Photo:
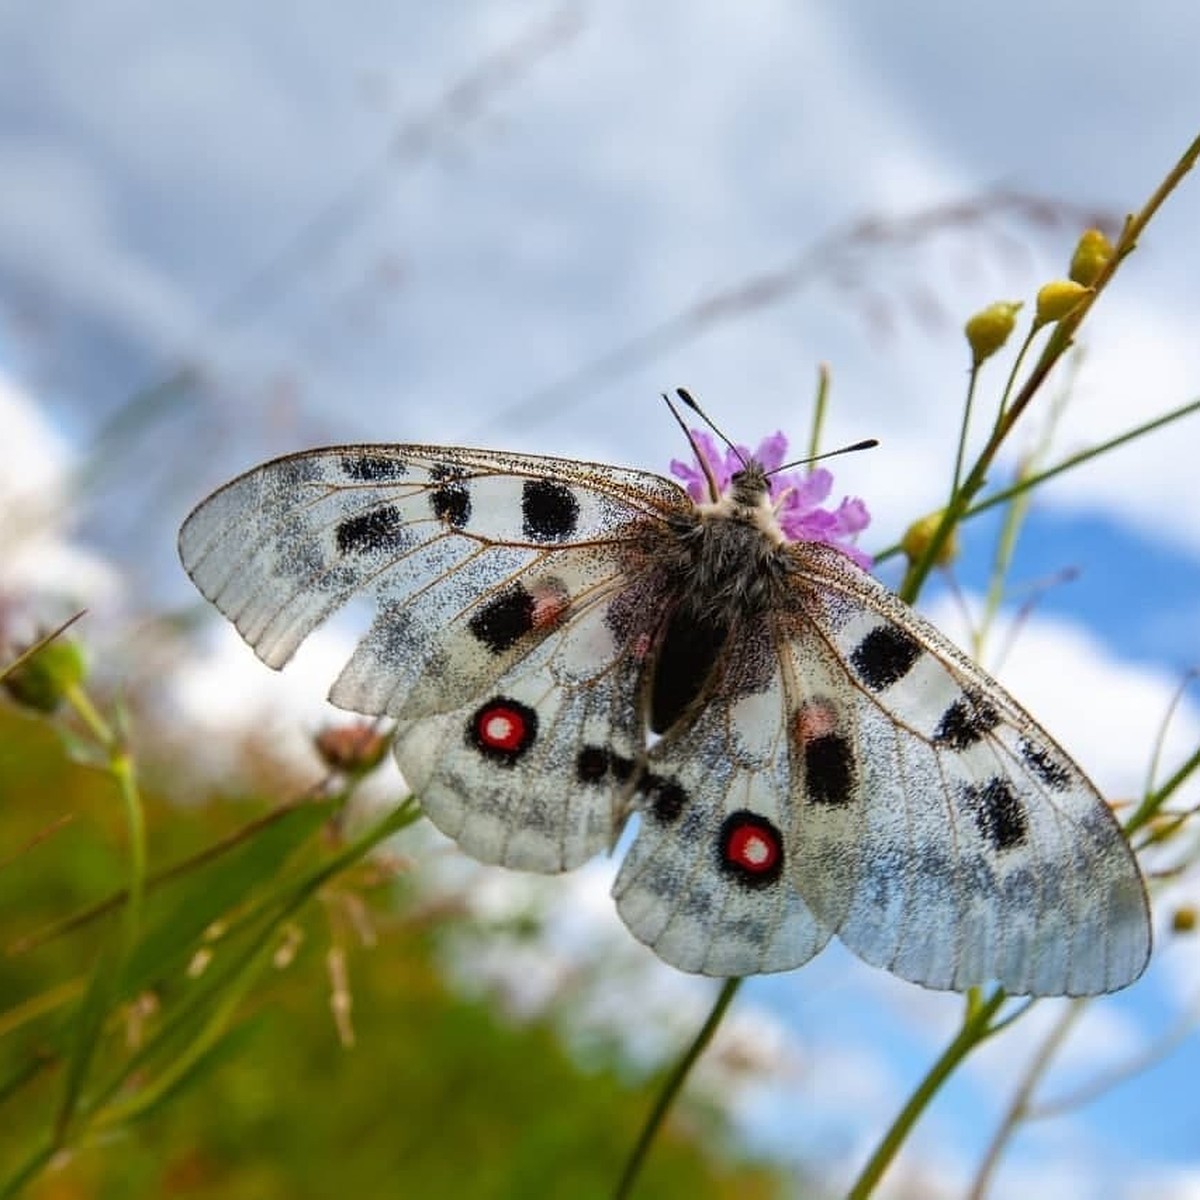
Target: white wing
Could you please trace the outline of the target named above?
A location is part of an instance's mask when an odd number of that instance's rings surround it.
[[[1108,805],[1082,771],[1001,687],[911,609],[833,550],[809,543],[797,547],[799,610],[778,631],[789,721],[812,697],[808,675],[819,660],[837,722],[828,741],[796,735],[791,746],[801,817],[792,857],[793,881],[814,910],[856,954],[905,978],[933,987],[960,989],[994,980],[1016,995],[1089,995],[1115,990],[1138,978],[1150,954],[1150,923],[1145,889],[1135,859]]]
[[[648,769],[638,782],[639,830],[612,889],[621,916],[633,934],[668,962],[684,970],[718,976],[734,976],[791,969],[808,961],[827,943],[833,928],[817,918],[793,883],[787,862],[790,847],[801,834],[801,817],[794,803],[793,776],[782,715],[786,701],[765,626],[732,630],[713,694],[692,725],[666,735],[650,752]]]
[[[186,519],[179,536],[180,560],[200,591],[226,615],[266,664],[281,668],[313,629],[355,595],[373,599],[385,625],[391,626],[397,613],[417,607],[416,621],[432,629],[475,597],[530,566],[549,551],[570,547],[618,547],[639,520],[659,521],[673,509],[693,507],[680,488],[652,474],[552,458],[422,446],[360,445],[309,451],[280,458],[255,468],[210,495]]]
[[[180,531],[180,558],[199,588],[232,621],[265,663],[280,667],[319,623],[356,595],[374,604],[373,622],[331,691],[332,702],[353,711],[397,717],[396,756],[433,822],[479,859],[526,869],[561,872],[610,846],[618,835],[643,739],[636,692],[645,656],[662,615],[661,592],[668,582],[639,556],[639,530],[693,507],[680,488],[653,475],[551,458],[410,446],[350,446],[304,453],[266,463],[221,489],[195,509]]]
[[[1139,869],[1110,808],[1075,764],[997,684],[887,590],[831,548],[796,545],[797,577],[794,609],[769,615],[760,628],[733,631],[712,695],[694,725],[668,733],[650,753],[648,780],[670,788],[671,804],[656,803],[654,787],[640,787],[641,829],[614,888],[619,910],[635,935],[682,969],[721,975],[790,969],[809,959],[833,932],[864,960],[928,987],[960,990],[994,980],[1016,995],[1090,995],[1124,987],[1143,971],[1151,947],[1148,908]]]

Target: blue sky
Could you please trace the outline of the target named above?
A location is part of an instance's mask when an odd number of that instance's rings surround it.
[[[1135,16],[1112,4],[974,6],[804,3],[555,5],[530,1],[421,8],[364,0],[352,14],[267,0],[167,9],[146,0],[76,1],[0,12],[0,365],[11,388],[0,436],[29,449],[13,473],[60,502],[72,461],[104,468],[59,539],[113,563],[112,609],[192,603],[173,551],[177,523],[204,492],[262,457],[307,445],[357,439],[483,443],[664,469],[682,447],[657,394],[685,383],[741,441],[785,428],[803,446],[818,362],[833,371],[828,444],[877,435],[882,448],[837,464],[838,489],[864,496],[876,517],[867,546],[882,546],[943,499],[967,375],[961,321],[990,300],[1026,298],[1063,269],[1088,214],[1119,216],[1146,197],[1198,130],[1200,16],[1190,4],[1151,0]],[[1114,795],[1137,786],[1153,732],[1183,671],[1200,661],[1200,423],[1195,418],[1059,479],[1039,494],[1013,568],[1014,595],[1072,565],[1080,577],[1045,594],[1005,663],[1005,680]],[[1195,274],[1200,185],[1193,179],[1172,199],[1094,318],[1054,450],[1063,456],[1191,399],[1200,391],[1200,293]],[[754,1127],[783,1145],[839,1074],[832,1048],[854,1049],[859,1069],[910,1080],[935,1053],[955,1003],[882,978],[836,951],[795,975],[750,986],[744,1001],[774,1015],[827,1072],[752,1105]],[[1004,1194],[1021,1194],[1021,1162],[1076,1164],[1077,1196],[1136,1195],[1170,1162],[1172,1195],[1200,1195],[1200,1157],[1189,1149],[1200,1106],[1188,1084],[1200,1062],[1190,1043],[1171,1063],[1065,1123],[1049,1123],[1021,1142]],[[1184,946],[1157,963],[1143,985],[1104,1005],[1085,1049],[1145,1038],[1200,994],[1200,976]],[[1000,1067],[965,1079],[938,1108],[913,1149],[950,1191],[987,1136],[979,1106],[1004,1093]],[[840,1136],[859,1154],[897,1099],[881,1082],[875,1107],[831,1106]],[[996,519],[972,524],[953,577],[969,598],[983,589]],[[214,707],[219,687],[267,673],[230,643],[192,695]],[[771,302],[716,311],[704,303],[784,271],[790,285]],[[967,201],[974,215],[904,238],[911,216]],[[129,397],[187,363],[192,380],[130,410]],[[1196,704],[1183,704],[1171,748],[1184,754],[1200,732]],[[1037,221],[1003,193],[1052,199],[1056,222]],[[95,453],[97,433],[122,412],[135,432]],[[832,237],[868,216],[884,223],[880,242]],[[51,537],[31,550],[48,569],[63,547]],[[1006,364],[997,362],[979,394],[994,401]],[[953,620],[953,604],[940,583],[928,601]]]

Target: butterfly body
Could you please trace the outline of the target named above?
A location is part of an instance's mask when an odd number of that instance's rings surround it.
[[[1111,812],[1076,765],[1002,689],[933,628],[834,547],[786,537],[765,468],[753,460],[734,476],[726,493],[700,503],[657,475],[562,459],[423,446],[349,446],[306,452],[259,466],[202,502],[181,529],[180,554],[191,576],[270,666],[281,666],[313,628],[354,596],[369,599],[375,618],[329,695],[339,707],[396,719],[395,755],[433,822],[479,860],[538,871],[564,871],[613,846],[633,813],[639,828],[613,887],[619,912],[633,933],[674,966],[717,976],[781,970],[807,962],[834,934],[863,958],[930,987],[962,988],[994,979],[1018,994],[1093,994],[1136,979],[1150,950],[1147,905],[1139,872]]]

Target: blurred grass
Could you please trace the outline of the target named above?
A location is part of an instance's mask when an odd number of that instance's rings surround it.
[[[218,994],[235,1012],[207,1041],[165,1040],[157,1058],[134,1059],[240,947],[236,924],[280,884],[332,860],[335,850],[319,828],[330,808],[314,803],[262,828],[235,848],[147,893],[140,939],[126,966],[83,1092],[81,1113],[94,1115],[20,1194],[42,1200],[175,1196],[240,1198],[452,1195],[456,1197],[607,1197],[646,1111],[646,1087],[616,1060],[591,1059],[586,1070],[566,1055],[548,1016],[518,1026],[485,1003],[452,995],[434,969],[434,952],[444,924],[408,918],[406,880],[360,892],[373,911],[380,941],[372,948],[347,947],[356,1045],[344,1048],[330,1010],[328,912],[311,900],[294,916],[296,953],[284,968],[269,962]],[[17,953],[13,943],[113,894],[128,880],[126,828],[111,778],[102,770],[71,761],[52,723],[0,708],[0,1184],[45,1145],[63,1097],[65,1058],[100,946],[119,909]],[[644,1197],[765,1197],[779,1194],[779,1179],[765,1167],[722,1158],[727,1132],[719,1113],[692,1107],[669,1126],[640,1185]],[[150,874],[209,846],[259,818],[272,806],[260,797],[223,797],[187,807],[153,794],[144,796]],[[235,932],[215,943],[202,941],[212,914],[234,919]],[[189,976],[187,964],[204,944],[215,951],[207,972]],[[105,1108],[97,1099],[136,1060],[140,1066]],[[187,763],[176,763],[179,785],[186,783]]]

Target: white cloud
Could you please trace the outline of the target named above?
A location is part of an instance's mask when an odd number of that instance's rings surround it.
[[[18,639],[33,636],[35,629],[66,615],[69,609],[84,605],[103,608],[114,603],[121,594],[121,581],[113,566],[71,540],[69,529],[72,502],[70,473],[75,459],[65,440],[55,432],[30,398],[10,380],[0,374],[0,443],[4,448],[4,469],[0,477],[0,592],[9,604],[23,608],[30,627],[16,630]]]
[[[1121,660],[1110,652],[1101,638],[1072,622],[1034,614],[1013,631],[1010,617],[998,621],[988,645],[1008,647],[997,676],[1014,697],[1075,757],[1105,794],[1119,801],[1137,797],[1144,786],[1153,748],[1181,682],[1181,677],[1159,667]],[[1200,707],[1186,696],[1175,712],[1163,742],[1163,764],[1169,773],[1200,741]],[[938,626],[962,645],[968,644],[960,607],[944,598],[928,613]],[[965,598],[969,611],[981,611],[977,599],[969,596]]]

